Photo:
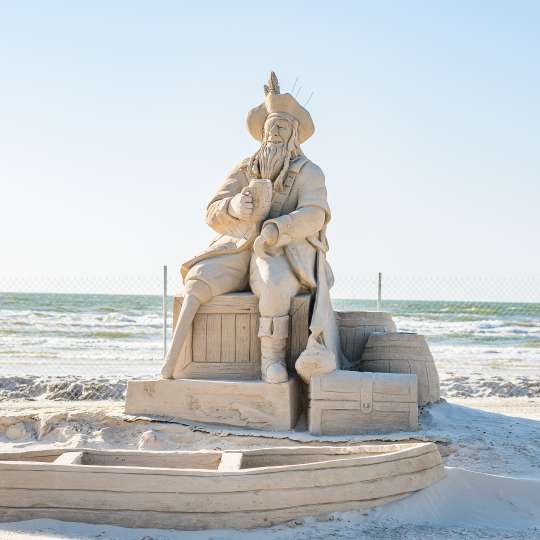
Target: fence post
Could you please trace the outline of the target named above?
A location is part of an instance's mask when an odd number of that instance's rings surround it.
[[[168,308],[167,301],[167,265],[164,265],[163,268],[163,313],[163,354],[165,360],[167,353],[167,312]]]
[[[378,286],[377,307],[377,311],[382,311],[382,274],[380,271],[378,274]]]

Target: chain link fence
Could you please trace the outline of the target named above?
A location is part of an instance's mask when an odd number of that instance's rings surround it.
[[[0,278],[0,400],[96,400],[123,399],[128,378],[158,377],[163,360],[163,276],[158,270],[154,276],[40,277]],[[540,277],[500,278],[425,276],[400,276],[383,274],[382,283],[382,308],[391,313],[400,331],[415,331],[427,337],[441,376],[443,394],[450,397],[513,396],[540,396]],[[337,276],[333,292],[336,309],[377,310],[378,274],[361,274],[353,276]],[[168,336],[170,341],[172,314],[172,295],[181,289],[179,278],[170,272],[167,287]]]

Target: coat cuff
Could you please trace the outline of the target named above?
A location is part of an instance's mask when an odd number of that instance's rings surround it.
[[[223,234],[225,230],[239,221],[238,219],[229,214],[229,208],[230,198],[226,198],[213,202],[207,209],[207,220],[208,225],[218,232]]]
[[[231,214],[229,210],[230,198],[225,198],[220,201],[218,207],[217,211],[221,214],[235,220],[237,219]]]
[[[230,203],[232,199],[232,197],[228,197],[221,200],[216,210],[219,215],[221,215],[231,220],[235,221],[239,221],[239,219],[231,214],[230,211]]]

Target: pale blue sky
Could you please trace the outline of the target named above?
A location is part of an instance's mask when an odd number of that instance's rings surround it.
[[[309,105],[317,130],[303,151],[324,169],[334,217],[329,230],[332,262],[338,277],[382,270],[396,275],[540,275],[540,2],[278,2],[93,1],[89,2],[55,1],[0,2],[0,198],[1,275],[152,274],[166,262],[175,272],[181,261],[201,250],[213,234],[204,223],[204,210],[210,196],[231,166],[257,149],[243,125],[247,110],[260,102],[269,69],[275,70],[285,91],[299,78],[301,103],[314,91]]]

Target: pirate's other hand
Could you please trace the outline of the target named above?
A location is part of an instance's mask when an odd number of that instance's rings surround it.
[[[263,226],[260,235],[267,247],[271,247],[278,243],[279,235],[279,229],[275,223],[268,223]]]

